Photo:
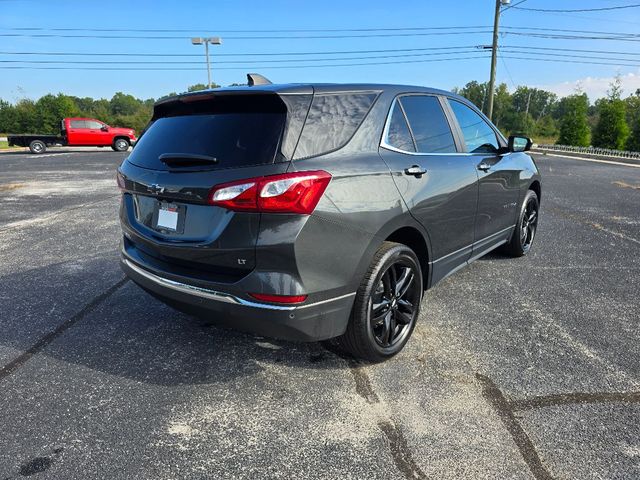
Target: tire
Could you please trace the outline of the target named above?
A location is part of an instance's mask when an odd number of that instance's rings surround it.
[[[422,273],[418,259],[413,251],[405,245],[391,242],[384,242],[374,256],[373,260],[358,289],[346,332],[336,339],[337,346],[355,357],[373,362],[380,362],[393,356],[402,350],[413,332],[419,313],[423,289]],[[378,317],[376,321],[374,315]]]
[[[115,151],[119,152],[123,152],[128,150],[130,145],[129,141],[123,138],[118,138],[113,141],[112,148]]]
[[[523,201],[517,224],[510,241],[502,248],[503,253],[513,257],[520,257],[526,255],[531,249],[537,229],[539,214],[539,200],[537,195],[533,190],[528,190]]]
[[[46,151],[46,147],[45,143],[40,140],[34,140],[29,144],[29,148],[32,154],[40,154],[45,152]]]

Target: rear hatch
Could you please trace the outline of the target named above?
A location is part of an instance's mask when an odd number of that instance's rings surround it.
[[[259,231],[260,213],[237,212],[209,205],[208,196],[213,186],[242,179],[286,172],[312,97],[312,89],[303,87],[287,94],[261,90],[221,90],[181,96],[156,104],[153,118],[128,158],[119,169],[119,180],[124,189],[121,216],[125,236],[124,249],[130,257],[155,269],[178,275],[196,276],[203,280],[225,282],[237,281],[255,267],[255,247]]]

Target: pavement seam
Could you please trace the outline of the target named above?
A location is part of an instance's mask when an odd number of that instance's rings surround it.
[[[409,480],[426,480],[428,477],[421,469],[414,459],[411,451],[401,429],[396,424],[391,418],[378,420],[377,425],[386,438],[389,445],[390,452],[395,465],[405,478]],[[325,348],[347,362],[350,371],[353,375],[356,391],[368,404],[373,405],[383,403],[373,388],[371,381],[362,364],[357,360],[345,354],[336,348],[330,345],[325,345]]]
[[[99,295],[95,297],[79,311],[47,334],[42,337],[28,349],[7,364],[0,368],[0,381],[2,381],[27,362],[34,356],[64,333],[67,330],[81,320],[101,303],[114,293],[129,280],[125,277]]]
[[[508,402],[513,411],[534,409],[546,407],[576,404],[600,404],[623,403],[640,403],[640,391],[634,392],[594,392],[592,393],[578,392],[544,395],[536,396],[519,400],[513,400]]]
[[[533,443],[526,432],[517,419],[509,402],[494,382],[488,377],[476,372],[476,379],[480,382],[482,389],[482,394],[498,415],[503,424],[511,436],[527,466],[536,480],[552,480],[553,478],[549,471],[545,467]]]

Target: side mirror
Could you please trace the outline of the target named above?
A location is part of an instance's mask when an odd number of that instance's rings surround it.
[[[527,137],[523,136],[519,136],[511,135],[508,139],[508,148],[510,152],[522,152],[529,151],[533,143],[531,139]]]
[[[105,125],[103,126],[102,126],[100,130],[104,132],[108,132],[109,128],[109,127]]]

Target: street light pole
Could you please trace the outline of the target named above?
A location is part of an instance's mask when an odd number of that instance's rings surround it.
[[[497,59],[498,41],[499,23],[501,6],[510,4],[512,0],[496,0],[495,5],[494,21],[493,36],[492,49],[491,66],[489,86],[489,94],[487,111],[487,115],[490,120],[492,120],[493,108],[494,100],[495,78]]]
[[[200,45],[204,44],[205,48],[205,54],[207,67],[208,81],[208,88],[210,89],[212,88],[211,73],[210,61],[209,52],[209,44],[218,45],[222,44],[222,39],[219,37],[208,37],[204,38],[200,37],[195,37],[191,39],[192,45]]]
[[[210,61],[209,52],[209,44],[208,40],[205,40],[205,53],[207,66],[208,82],[208,87],[210,90],[212,86],[211,79]]]

